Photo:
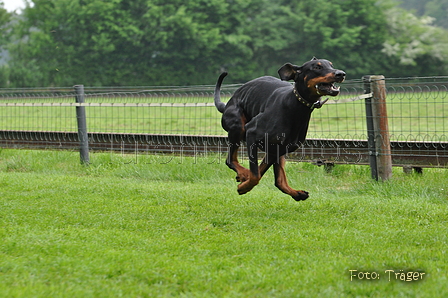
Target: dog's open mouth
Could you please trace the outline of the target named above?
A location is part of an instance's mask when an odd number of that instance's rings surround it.
[[[335,85],[334,81],[333,83],[320,83],[316,85],[316,89],[320,92],[319,93],[327,95],[334,96],[338,95],[340,91],[340,86]]]

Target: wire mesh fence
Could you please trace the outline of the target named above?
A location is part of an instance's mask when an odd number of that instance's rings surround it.
[[[387,79],[387,97],[389,125],[391,140],[396,141],[440,142],[448,142],[448,82],[446,77],[434,77],[432,78],[404,79]]]
[[[307,138],[312,139],[326,139],[349,140],[367,140],[367,135],[364,100],[358,98],[365,93],[365,91],[362,80],[351,80],[342,84],[341,88],[341,92],[339,96],[332,98],[320,109],[314,111],[310,123]]]
[[[89,132],[115,133],[185,134],[190,135],[227,135],[221,127],[221,115],[213,105],[213,88],[209,86],[197,86],[192,88],[156,89],[134,91],[104,92],[91,92],[87,88],[85,98],[86,102]],[[4,130],[11,130],[77,132],[76,120],[74,117],[75,95],[71,89],[65,92],[5,93],[0,94],[1,113],[0,127]],[[319,138],[335,138],[352,139],[365,138],[366,131],[362,101],[345,102],[339,105],[344,99],[363,94],[361,81],[353,81],[345,84],[341,95],[337,98],[331,99],[324,108],[315,112],[309,130],[309,136]],[[222,92],[223,102],[230,98],[233,92],[239,85],[228,85]]]
[[[213,86],[194,86],[192,87],[152,87],[85,88],[85,103],[87,118],[87,128],[90,135],[92,149],[98,142],[98,148],[105,148],[103,143],[108,143],[110,148],[123,147],[123,142],[136,142],[136,136],[131,141],[128,136],[138,135],[139,148],[151,148],[151,142],[157,142],[159,149],[161,144],[172,144],[174,139],[162,140],[168,136],[189,136],[217,138],[222,141],[227,134],[221,127],[221,115],[213,105]],[[436,150],[437,160],[428,162],[427,165],[445,166],[444,162],[439,162],[439,158],[447,158],[448,128],[448,77],[425,77],[427,78],[386,79],[387,97],[387,108],[391,145],[395,151],[405,152],[405,156],[424,158]],[[32,141],[40,147],[54,147],[54,142],[59,143],[59,148],[69,148],[76,143],[75,138],[77,127],[75,94],[73,88],[40,89],[0,89],[0,146],[5,147],[31,146]],[[309,127],[306,146],[314,148],[311,159],[324,159],[348,162],[348,159],[340,158],[341,152],[358,155],[354,160],[363,161],[368,153],[366,145],[367,136],[365,103],[363,99],[365,92],[365,84],[362,79],[343,82],[341,86],[341,93],[338,97],[332,98],[320,109],[314,111]],[[222,98],[225,102],[240,85],[227,85],[222,87]],[[73,145],[65,145],[64,140]]]
[[[207,135],[225,135],[220,126],[220,115],[216,110],[212,102],[213,95],[211,91],[192,92],[188,91],[169,92],[161,91],[142,91],[135,92],[91,93],[85,95],[89,132],[116,133],[182,134]],[[77,131],[76,119],[74,112],[75,103],[74,101],[75,95],[72,91],[65,94],[28,94],[22,97],[4,97],[0,99],[0,127],[4,130],[18,130],[73,132]],[[232,95],[228,92],[223,95],[228,98]]]

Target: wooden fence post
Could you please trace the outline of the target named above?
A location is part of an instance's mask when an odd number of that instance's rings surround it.
[[[386,103],[386,96],[385,77],[381,75],[369,77],[371,90],[373,94],[371,102],[372,115],[374,135],[375,148],[376,164],[378,179],[382,181],[390,179],[392,175],[392,161],[388,122]]]
[[[87,129],[86,118],[85,106],[76,106],[76,110],[78,129],[78,136],[80,143],[80,155],[81,163],[87,165],[90,163],[89,154],[89,145]],[[74,85],[75,93],[75,98],[77,103],[85,103],[84,96],[84,85]]]
[[[367,128],[368,144],[368,148],[369,162],[371,173],[371,178],[378,181],[378,177],[377,164],[376,156],[375,135],[374,124],[372,108],[372,98],[370,97],[365,99],[366,119]],[[364,91],[366,95],[372,93],[371,88],[371,81],[370,76],[364,76],[363,78],[364,86]]]

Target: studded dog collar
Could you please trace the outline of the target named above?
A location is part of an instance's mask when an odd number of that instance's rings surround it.
[[[323,101],[319,100],[313,103],[310,103],[303,99],[298,92],[295,87],[293,87],[293,91],[299,102],[303,104],[312,110],[316,108],[317,109],[321,108],[329,99],[328,98]]]

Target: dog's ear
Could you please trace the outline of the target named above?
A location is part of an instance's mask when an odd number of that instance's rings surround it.
[[[296,76],[297,74],[301,73],[301,67],[294,65],[290,63],[285,63],[278,71],[278,73],[281,79],[281,80],[286,81],[293,80]]]
[[[313,57],[310,61],[318,60],[314,55]]]

